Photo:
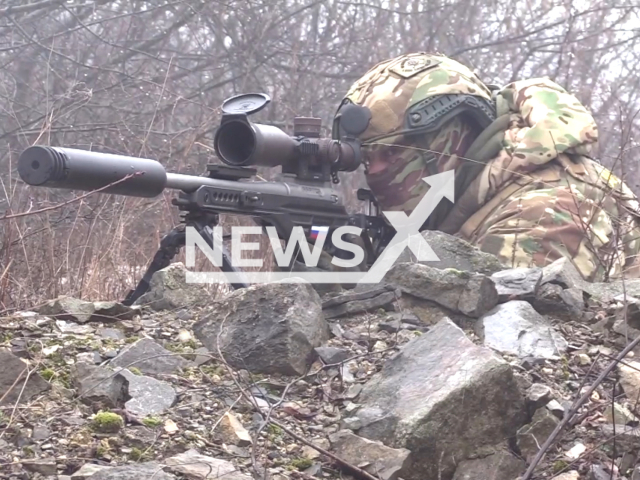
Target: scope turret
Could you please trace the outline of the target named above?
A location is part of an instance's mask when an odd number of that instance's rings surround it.
[[[131,174],[137,174],[126,180],[103,190],[102,193],[140,197],[155,197],[163,191],[167,183],[167,174],[163,166],[155,160],[67,148],[43,146],[33,146],[26,149],[20,156],[18,162],[18,172],[22,180],[29,185],[74,190],[91,191],[103,188]]]

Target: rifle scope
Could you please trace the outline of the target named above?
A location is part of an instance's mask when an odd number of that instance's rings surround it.
[[[368,108],[351,104],[345,106],[337,117],[339,126],[337,138],[321,138],[322,119],[313,117],[295,117],[293,124],[293,136],[274,126],[249,122],[248,116],[262,110],[270,101],[269,95],[258,93],[236,95],[224,101],[221,107],[223,114],[213,142],[216,154],[225,164],[236,167],[257,166],[271,167],[282,166],[285,174],[297,169],[291,167],[299,161],[312,168],[329,165],[332,171],[355,171],[361,163],[360,143],[356,138],[365,131],[371,119],[371,113]]]
[[[275,167],[294,161],[303,156],[310,156],[316,164],[328,163],[333,165],[336,171],[353,171],[359,167],[359,154],[355,145],[328,138],[318,138],[320,128],[319,119],[307,117],[298,117],[294,119],[294,136],[290,136],[277,127],[249,122],[246,118],[239,117],[227,120],[220,125],[214,137],[214,148],[219,158],[229,166],[254,166]]]

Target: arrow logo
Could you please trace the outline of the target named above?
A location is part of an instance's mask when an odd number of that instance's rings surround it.
[[[408,217],[403,211],[382,212],[397,232],[396,234],[370,269],[360,281],[364,283],[376,283],[380,282],[407,246],[414,253],[418,261],[439,261],[439,258],[418,231],[444,197],[453,203],[455,199],[455,175],[453,169],[432,176],[422,178],[431,188]]]

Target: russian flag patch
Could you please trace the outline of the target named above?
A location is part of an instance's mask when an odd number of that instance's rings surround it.
[[[312,226],[310,230],[310,238],[314,240],[317,239],[318,235],[322,232],[328,233],[329,227],[316,226]]]

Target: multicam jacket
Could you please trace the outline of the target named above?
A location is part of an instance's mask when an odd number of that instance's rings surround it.
[[[483,144],[472,153],[468,150],[480,133],[459,118],[452,119],[438,131],[412,137],[394,134],[392,126],[390,135],[380,135],[381,117],[391,124],[399,118],[407,100],[401,106],[394,106],[395,99],[405,94],[402,87],[407,80],[392,74],[395,59],[378,65],[352,87],[346,97],[357,103],[373,106],[372,131],[365,140],[365,150],[390,149],[389,161],[384,168],[367,172],[367,182],[384,210],[402,210],[409,214],[429,187],[420,178],[449,169],[456,169],[456,204],[444,201],[423,228],[435,229],[459,236],[513,267],[543,266],[561,257],[568,257],[588,282],[621,277],[640,277],[640,206],[637,198],[623,182],[590,156],[598,138],[597,126],[592,116],[578,99],[550,80],[543,78],[514,82],[489,94],[496,105],[497,119],[490,128],[495,147],[491,156],[478,162],[473,159],[483,155]],[[455,64],[448,83],[462,83],[459,78],[464,78],[465,88],[484,88],[474,75]],[[427,78],[422,84],[439,81]]]
[[[456,233],[483,250],[494,254],[507,264],[516,267],[544,265],[564,256],[570,258],[587,281],[602,281],[609,278],[640,276],[640,206],[636,197],[624,183],[589,155],[597,140],[597,127],[593,118],[576,98],[548,79],[535,79],[511,83],[496,94],[498,115],[509,114],[509,121],[499,153],[487,163],[479,176],[473,180],[438,228],[448,233]]]

